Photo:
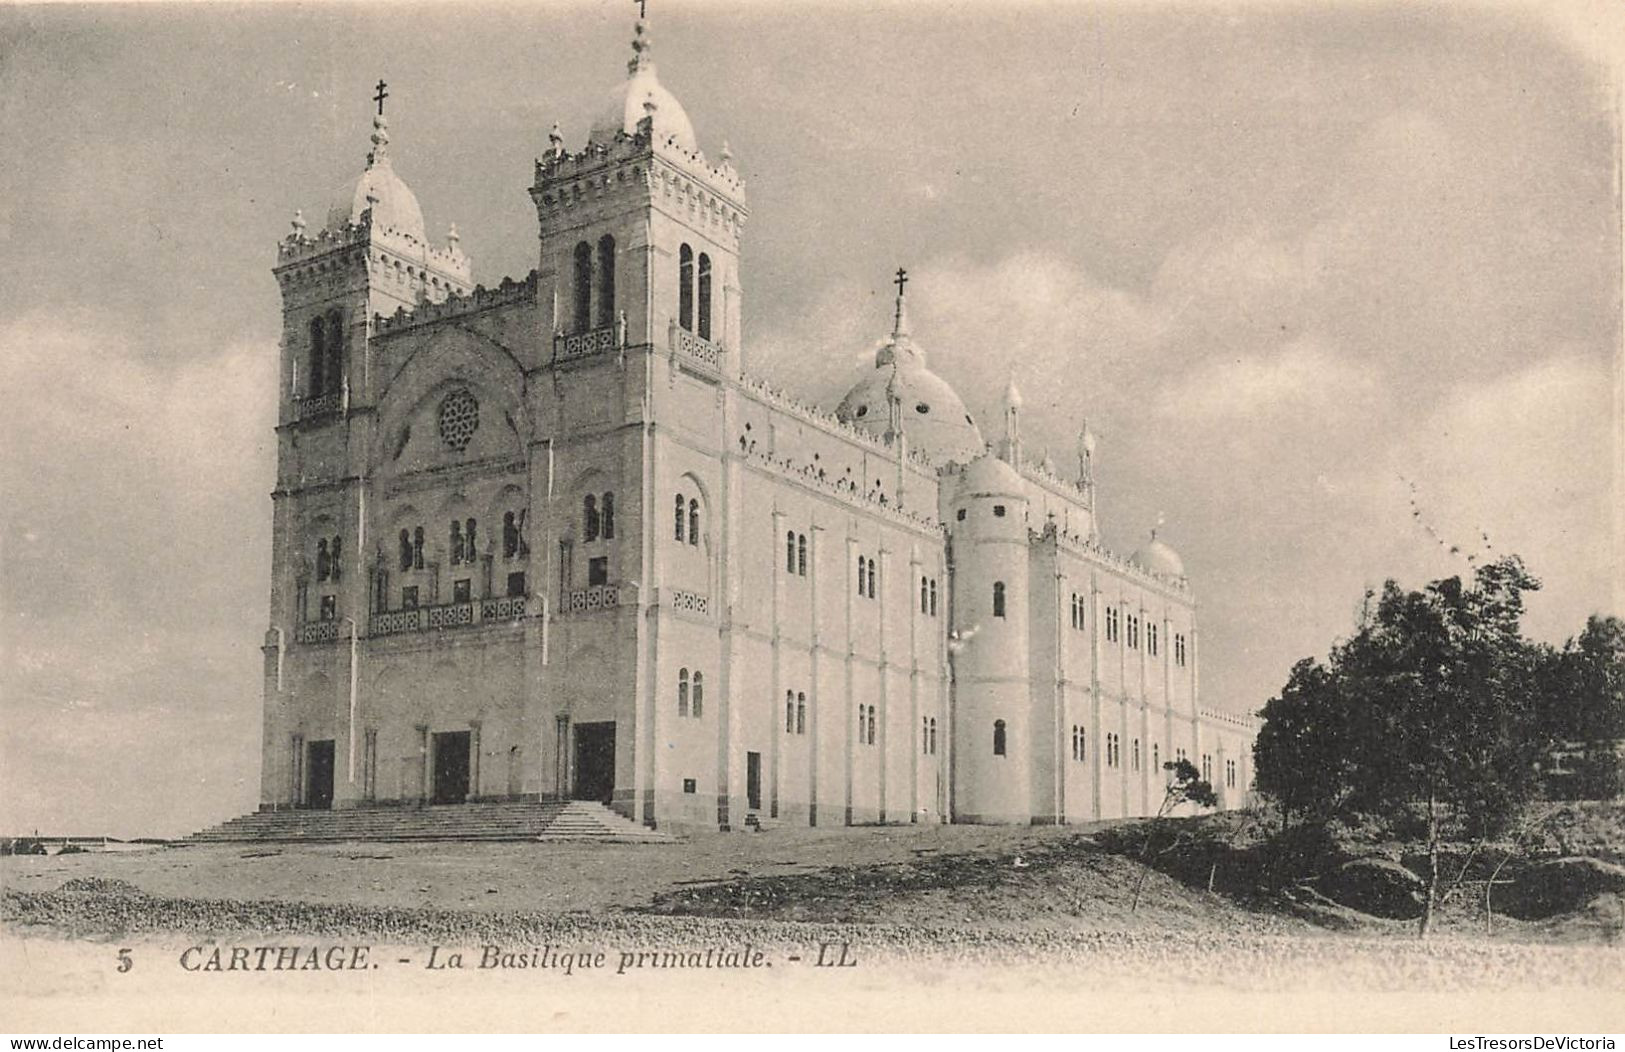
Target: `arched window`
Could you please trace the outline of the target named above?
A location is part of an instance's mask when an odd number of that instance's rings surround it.
[[[938,602],[937,581],[933,578],[930,583],[930,615],[934,617],[938,615]]]
[[[698,335],[705,339],[711,339],[712,299],[712,271],[711,262],[707,254],[701,253],[699,257],[698,276]]]
[[[477,524],[475,518],[468,518],[465,523],[465,548],[464,557],[466,562],[472,564],[477,561]]]
[[[308,397],[320,396],[324,391],[327,377],[325,328],[323,318],[312,318],[310,325],[310,377]]]
[[[689,542],[691,546],[697,546],[700,538],[700,518],[699,505],[697,499],[690,499],[688,508],[689,528]]]
[[[931,755],[937,755],[937,720],[933,716],[930,720],[929,738],[930,736],[930,746],[929,750]]]
[[[413,564],[413,548],[411,535],[408,529],[402,528],[399,534],[399,569],[404,572],[410,570]]]
[[[694,261],[692,248],[686,243],[681,245],[679,256],[679,326],[685,330],[692,331],[694,327],[693,282]]]
[[[795,574],[795,535],[793,531],[786,534],[785,543],[786,546],[785,551],[786,574]]]
[[[425,536],[423,526],[415,527],[412,540],[412,568],[420,570],[424,567],[423,552]]]
[[[785,733],[790,734],[794,732],[795,720],[795,715],[794,692],[787,690],[786,694],[785,723]]]
[[[806,576],[807,570],[807,539],[805,534],[799,534],[797,541],[797,571],[799,576]]]
[[[678,716],[687,717],[689,710],[689,672],[687,667],[680,669],[678,680]]]
[[[857,559],[857,589],[860,597],[867,595],[867,563],[865,557],[859,556]]]
[[[616,246],[614,238],[606,233],[598,240],[597,253],[598,282],[596,307],[597,325],[601,327],[613,325],[615,321],[616,275],[615,271],[616,255]]]
[[[993,591],[993,616],[1001,618],[1006,617],[1005,586],[1004,581],[994,582]]]
[[[504,513],[503,526],[503,553],[505,558],[513,558],[518,552],[518,530],[514,513],[510,511]]]
[[[797,692],[796,715],[796,734],[805,734],[806,698],[805,692]]]
[[[674,539],[680,542],[685,539],[685,499],[680,493],[675,496]]]
[[[873,745],[876,743],[876,710],[874,706],[869,706],[868,711],[867,738],[868,744]]]
[[[583,533],[584,541],[590,542],[598,538],[600,530],[600,519],[595,496],[589,494],[584,499],[584,518]]]
[[[922,717],[922,754],[929,754],[929,717]]]
[[[336,392],[342,389],[344,361],[344,339],[342,314],[336,311],[328,314],[327,335],[327,391]]]
[[[448,548],[450,561],[453,566],[458,565],[462,560],[464,548],[461,523],[455,519],[450,522]]]
[[[614,500],[612,492],[605,492],[602,496],[601,527],[602,537],[607,540],[613,539],[615,530],[614,513]]]
[[[694,671],[692,685],[692,715],[696,718],[702,717],[703,711],[703,679],[701,671]]]
[[[1160,753],[1160,743],[1152,743],[1152,764],[1153,770],[1161,770]]]
[[[339,580],[341,575],[341,560],[342,538],[334,535],[330,545],[329,578],[335,581]]]
[[[1087,731],[1086,727],[1081,726],[1078,728],[1079,742],[1079,758],[1080,762],[1086,762],[1087,752]]]
[[[1006,755],[1006,723],[1001,719],[995,721],[993,727],[993,754],[999,756]]]
[[[327,539],[319,540],[316,560],[318,581],[324,581],[328,578],[330,567]]]
[[[574,249],[574,270],[573,331],[579,333],[587,331],[591,324],[591,290],[593,263],[591,246],[583,240]]]
[[[922,576],[920,580],[919,600],[920,610],[920,614],[926,614],[928,610],[928,582],[927,578]]]

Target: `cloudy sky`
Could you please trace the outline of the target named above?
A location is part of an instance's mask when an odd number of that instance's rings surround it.
[[[1300,656],[1322,653],[1349,626],[1363,589],[1391,575],[1411,584],[1466,569],[1415,523],[1412,498],[1447,542],[1521,553],[1545,583],[1526,622],[1533,635],[1561,641],[1595,611],[1621,609],[1614,540],[1615,354],[1620,342],[1617,80],[1587,39],[1621,31],[1619,11],[1599,3],[1552,14],[1403,6],[1164,8],[1110,4],[736,4],[651,0],[655,59],[713,156],[728,139],[752,197],[744,249],[745,335],[762,370],[821,399],[835,399],[886,328],[890,272],[908,266],[914,328],[934,364],[985,418],[1010,369],[1027,393],[1030,440],[1066,463],[1084,415],[1099,434],[1100,499],[1108,543],[1132,551],[1160,511],[1201,601],[1203,689],[1210,705],[1256,709]],[[258,790],[259,644],[266,624],[279,300],[269,267],[295,208],[318,218],[365,160],[372,83],[390,81],[392,156],[437,232],[455,220],[482,282],[529,271],[536,251],[529,168],[555,119],[574,147],[629,57],[631,2],[563,4],[10,7],[0,10],[0,479],[4,658],[0,673],[0,830],[174,834],[253,808]]]

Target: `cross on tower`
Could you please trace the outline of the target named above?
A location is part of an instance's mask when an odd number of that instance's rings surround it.
[[[647,0],[634,0],[632,1],[638,4],[640,11],[639,18],[641,20],[646,18],[646,4]]]
[[[386,90],[387,84],[381,78],[377,85],[374,100],[377,104],[377,115],[382,117],[384,108],[384,100],[389,96]]]
[[[897,285],[899,298],[903,297],[906,284],[909,281],[906,269],[899,268],[893,283]]]

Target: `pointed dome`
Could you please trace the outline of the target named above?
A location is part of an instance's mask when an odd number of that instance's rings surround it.
[[[678,99],[660,83],[650,52],[651,41],[647,35],[647,22],[641,19],[635,24],[634,57],[628,64],[628,77],[612,90],[591,125],[588,140],[590,145],[611,146],[617,134],[634,135],[645,117],[653,117],[655,142],[671,141],[681,149],[691,152],[697,151],[697,142],[691,122]]]
[[[967,462],[982,453],[986,447],[980,432],[961,399],[949,384],[926,366],[924,350],[912,338],[902,293],[896,299],[893,332],[875,351],[874,366],[855,382],[835,410],[838,418],[884,438],[891,425],[891,405],[899,405],[903,432],[913,447],[938,460]]]
[[[368,166],[354,184],[344,190],[329,210],[326,226],[329,230],[341,230],[346,224],[359,223],[364,213],[371,207],[373,226],[389,229],[426,242],[423,212],[414,194],[393,170],[387,151],[388,140],[387,121],[381,114],[373,118],[372,151],[368,154]]]
[[[1186,571],[1182,560],[1176,551],[1157,537],[1157,529],[1154,528],[1147,543],[1134,553],[1130,560],[1151,572],[1163,576],[1179,579],[1186,578]]]

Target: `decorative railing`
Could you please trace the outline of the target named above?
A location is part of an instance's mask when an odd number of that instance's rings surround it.
[[[523,618],[527,611],[527,598],[522,596],[488,598],[476,601],[435,605],[413,609],[376,613],[370,619],[369,634],[376,637],[433,629],[444,630],[484,624],[511,623]]]
[[[522,619],[526,613],[526,599],[523,595],[514,597],[491,598],[483,600],[480,605],[480,618],[481,622]]]
[[[555,336],[554,359],[558,361],[566,361],[614,350],[616,345],[616,326],[608,326],[581,333]]]
[[[561,606],[561,613],[572,614],[615,608],[619,605],[619,587],[615,585],[601,585],[568,591]]]
[[[708,615],[708,596],[683,589],[673,589],[670,594],[669,606],[675,610],[688,611],[703,615]]]
[[[720,346],[675,325],[671,329],[671,344],[675,351],[714,370],[721,370],[723,352]]]
[[[338,637],[338,622],[334,620],[319,620],[298,624],[296,631],[296,639],[300,644],[334,642]]]
[[[342,404],[342,391],[334,391],[318,396],[299,398],[294,401],[295,418],[301,420],[310,419],[321,415],[338,412]]]

